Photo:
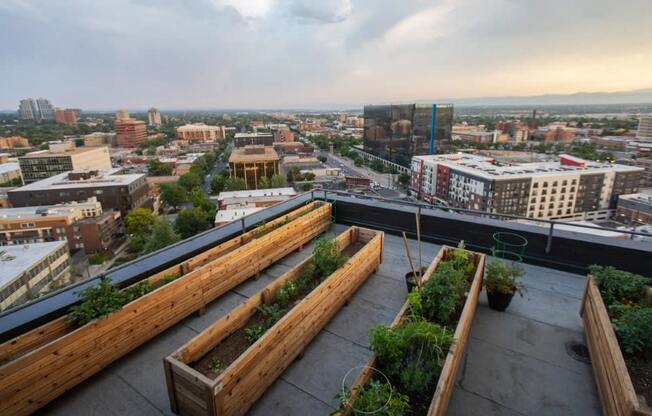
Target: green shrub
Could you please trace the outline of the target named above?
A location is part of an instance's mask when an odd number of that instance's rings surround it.
[[[419,293],[420,302],[420,316],[430,321],[437,322],[443,324],[450,322],[455,312],[463,299],[468,288],[469,283],[465,276],[465,271],[456,269],[452,262],[446,261],[439,264],[436,270],[433,274],[422,287]],[[411,310],[413,314],[416,312]]]
[[[517,264],[508,265],[505,261],[495,258],[492,262],[488,264],[484,281],[487,292],[494,292],[508,294],[517,292],[522,293],[523,287],[517,280],[524,274],[524,270]]]
[[[318,238],[315,243],[315,247],[313,251],[313,260],[317,272],[322,279],[327,277],[340,267],[347,261],[348,257],[341,253],[338,242],[334,239],[327,235]]]
[[[610,312],[617,316],[612,321],[621,349],[628,354],[642,355],[648,357],[652,357],[652,307],[646,306],[631,306],[615,305],[610,308]]]
[[[179,278],[179,275],[175,274],[170,274],[172,275],[166,275],[166,276],[162,278],[160,282],[161,286],[165,285]]]
[[[452,264],[454,269],[464,271],[466,276],[470,276],[475,269],[475,265],[473,261],[472,253],[466,250],[465,245],[463,239],[458,245],[458,246],[452,253],[450,261]]]
[[[88,288],[79,293],[83,298],[82,303],[71,307],[68,319],[72,323],[78,326],[81,326],[95,319],[109,314],[114,311],[119,310],[125,302],[125,295],[118,290],[111,282],[108,278],[102,278],[99,284],[96,286]]]
[[[400,416],[408,414],[410,409],[409,401],[408,397],[400,393],[389,384],[375,380],[371,380],[366,386],[358,389],[358,396],[352,407],[352,411],[354,415],[367,415],[371,414],[379,416]],[[350,391],[348,391],[340,398],[341,404],[340,411],[344,411],[349,402],[350,396]]]
[[[225,366],[219,358],[215,356],[210,361],[208,365],[208,369],[212,371],[217,372],[222,370],[226,367]]]
[[[255,325],[245,328],[245,336],[248,341],[252,344],[254,343],[266,332],[267,328],[266,328],[262,325]]]
[[[610,266],[605,267],[594,265],[589,268],[592,275],[593,275],[600,290],[604,302],[608,306],[620,303],[626,304],[640,302],[645,296],[647,286],[652,280],[652,279],[624,271],[618,270]]]
[[[108,260],[108,256],[105,255],[101,253],[96,253],[89,256],[88,257],[89,263],[93,265],[97,265],[102,264]]]
[[[153,287],[147,280],[140,282],[125,289],[124,289],[123,293],[125,298],[125,304],[130,302],[152,291]]]
[[[429,393],[434,387],[441,371],[441,364],[445,358],[454,340],[453,335],[448,330],[433,323],[422,320],[413,320],[404,324],[398,328],[392,328],[382,325],[378,325],[370,329],[370,341],[371,349],[377,354],[380,370],[387,375],[395,386],[399,386],[401,391],[412,397],[418,397]]]
[[[284,308],[288,306],[290,302],[296,298],[299,294],[301,289],[299,284],[295,281],[289,280],[282,285],[277,291],[276,298],[279,305]]]

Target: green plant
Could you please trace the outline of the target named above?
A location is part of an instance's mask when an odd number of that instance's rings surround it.
[[[245,328],[245,337],[249,342],[253,344],[254,343],[265,333],[267,329],[265,326],[261,325],[252,325],[252,326]]]
[[[108,256],[105,255],[101,253],[96,253],[89,256],[88,257],[89,263],[93,265],[97,265],[102,264],[108,260]]]
[[[208,364],[208,369],[214,372],[222,371],[225,367],[224,363],[216,356],[214,356],[210,361]]]
[[[605,267],[596,265],[590,267],[591,276],[593,275],[600,290],[603,299],[606,305],[610,306],[617,303],[630,304],[636,303],[644,299],[648,285],[652,279],[616,269],[610,266]]]
[[[516,292],[522,295],[524,288],[522,284],[517,280],[524,275],[524,270],[517,264],[508,265],[505,261],[495,258],[487,267],[486,275],[484,281],[487,292],[494,292],[506,294],[512,294]]]
[[[95,319],[109,314],[114,311],[119,310],[125,302],[125,295],[118,290],[110,281],[108,278],[102,278],[99,284],[96,286],[88,288],[79,293],[83,299],[82,303],[74,306],[70,308],[69,321],[77,326],[81,326]]]
[[[347,261],[348,257],[341,253],[338,241],[327,235],[319,237],[316,241],[313,253],[313,260],[318,274],[322,279],[330,275]]]
[[[465,249],[465,244],[463,240],[459,242],[458,246],[452,253],[450,260],[456,270],[463,270],[466,276],[470,276],[474,269],[475,269],[475,265],[472,259],[472,254]]]
[[[612,313],[616,316],[612,321],[620,346],[625,353],[630,354],[642,355],[646,357],[652,357],[652,307],[645,305],[628,306],[622,305],[613,305],[610,309],[610,314]]]
[[[417,314],[430,321],[437,322],[443,324],[450,322],[454,314],[464,297],[469,285],[468,280],[466,279],[464,270],[455,268],[453,262],[449,261],[445,261],[440,263],[435,271],[422,287],[417,296],[413,295],[410,306],[414,306],[416,310],[411,310],[411,314]],[[415,299],[418,295],[418,301]]]
[[[277,321],[281,319],[285,312],[278,304],[273,304],[269,306],[265,305],[258,307],[258,310],[266,319],[267,328],[273,326]]]
[[[410,409],[409,400],[407,396],[400,393],[389,384],[381,382],[377,380],[372,380],[365,386],[357,389],[358,397],[351,406],[352,411],[354,415],[367,415],[372,414],[380,416],[400,416],[408,414]],[[340,411],[344,411],[349,405],[351,395],[351,391],[347,388],[343,395],[337,395],[341,403]]]
[[[433,323],[419,319],[414,319],[397,328],[392,328],[382,325],[378,325],[370,329],[370,348],[377,354],[380,370],[389,377],[393,384],[399,386],[401,391],[411,396],[420,396],[428,393],[437,381],[441,370],[441,364],[454,341],[453,335],[445,328]]]
[[[179,278],[179,275],[175,274],[170,274],[172,275],[166,275],[166,276],[162,278],[160,282],[161,286],[165,285]]]
[[[123,291],[125,303],[128,303],[152,291],[153,287],[149,282],[145,280],[138,283],[127,288]]]
[[[279,305],[284,308],[288,306],[290,302],[298,296],[301,288],[297,282],[290,280],[282,285],[277,291],[276,298]]]

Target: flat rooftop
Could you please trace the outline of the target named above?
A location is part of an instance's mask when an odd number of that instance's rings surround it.
[[[79,188],[89,188],[113,186],[123,186],[128,185],[146,176],[143,174],[119,174],[123,168],[112,168],[110,169],[102,169],[98,170],[98,174],[89,179],[69,180],[67,175],[71,172],[66,172],[25,185],[9,192],[35,191],[44,190]]]
[[[279,157],[275,150],[270,146],[245,146],[245,147],[233,149],[228,162],[249,162],[262,161],[279,160]]]
[[[91,208],[95,209],[98,203],[96,197],[92,197],[85,202],[73,202],[54,205],[5,208],[0,208],[0,220],[13,220],[58,216],[68,216],[73,214],[74,212],[84,208]]]
[[[528,289],[524,298],[516,297],[507,312],[499,313],[488,308],[485,293],[481,293],[464,358],[448,411],[448,415],[522,415],[600,415],[600,405],[590,364],[573,358],[568,353],[569,343],[585,341],[579,311],[586,277],[525,264],[526,275],[522,281]],[[343,377],[351,369],[365,364],[371,353],[368,342],[368,331],[373,325],[390,323],[404,303],[407,291],[403,276],[409,268],[401,237],[385,234],[383,262],[377,273],[370,276],[366,282],[308,346],[302,359],[294,362],[276,381],[250,410],[249,415],[309,416],[329,414],[339,405],[335,397],[341,390]],[[207,312],[201,316],[193,315],[119,360],[46,406],[39,412],[51,415],[91,414],[98,415],[171,415],[162,361],[165,357],[298,263],[313,251],[311,245],[301,252],[291,254],[264,271],[259,280],[249,280],[207,306]],[[423,263],[431,261],[441,246],[423,243]],[[337,234],[346,229],[344,225],[334,224],[330,232]],[[417,253],[417,243],[410,239],[411,253]],[[357,376],[354,370],[349,377]]]
[[[291,187],[286,187],[284,188],[274,188],[253,190],[231,191],[227,191],[219,193],[218,199],[229,199],[250,198],[270,196],[293,196],[298,193]]]
[[[108,150],[106,146],[102,147],[83,147],[75,148],[68,150],[64,152],[53,152],[49,150],[41,150],[33,152],[27,153],[26,155],[19,157],[20,159],[29,158],[57,157],[64,157],[74,155],[101,150],[103,149]]]
[[[563,174],[600,173],[617,171],[622,172],[642,172],[643,168],[638,167],[600,162],[589,161],[566,155],[560,155],[567,159],[582,162],[585,166],[562,165],[559,161],[548,162],[521,163],[502,166],[493,164],[493,158],[482,156],[462,153],[458,154],[432,155],[414,156],[416,160],[433,161],[439,164],[480,177],[487,179],[507,178],[511,179],[544,176],[557,176]]]
[[[67,241],[54,241],[52,242],[34,243],[19,245],[14,245],[0,246],[0,289],[30,268],[41,261],[44,257],[65,246],[67,252]]]
[[[0,174],[11,172],[19,171],[20,167],[18,163],[10,162],[6,163],[0,164]]]
[[[264,137],[266,138],[273,137],[273,134],[269,132],[246,132],[244,133],[235,133],[234,138],[251,138]]]

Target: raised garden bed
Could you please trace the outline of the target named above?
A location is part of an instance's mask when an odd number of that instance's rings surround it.
[[[416,288],[411,292],[408,299],[388,328],[381,324],[370,331],[373,349],[374,337],[385,339],[383,348],[392,349],[388,345],[404,337],[404,344],[415,345],[424,340],[423,345],[417,353],[421,359],[414,361],[421,369],[436,367],[441,370],[434,389],[434,383],[425,383],[430,389],[426,388],[427,392],[418,393],[401,391],[387,369],[377,354],[372,355],[355,380],[349,391],[343,392],[340,415],[367,414],[382,407],[384,414],[445,415],[470,331],[482,283],[487,255],[467,250],[469,268],[460,275],[468,281],[467,290],[463,291],[460,303],[452,306],[450,317],[441,322],[432,317],[425,319],[426,313],[413,311],[417,306],[415,293],[421,289]],[[455,248],[443,246],[422,276],[421,291],[426,291],[426,282],[442,277],[442,264],[451,262]],[[427,361],[425,351],[432,345],[443,343],[446,348],[440,349],[437,354],[439,358],[433,363]],[[416,386],[419,380],[414,377],[415,372],[402,384]],[[407,368],[411,363],[403,357],[398,368]],[[379,405],[374,409],[355,407],[359,400],[360,407]],[[440,286],[441,293],[449,293],[449,287]],[[415,403],[415,397],[420,397],[421,403]],[[443,314],[443,308],[440,304],[439,315]],[[388,355],[396,354],[401,355],[396,351]]]
[[[609,268],[594,268],[588,278],[580,312],[583,320],[588,347],[604,414],[608,416],[652,416],[652,410],[648,406],[652,399],[652,345],[648,345],[652,328],[652,306],[649,299],[645,299],[645,290],[649,291],[644,282],[640,281],[638,290],[631,280],[641,278]],[[633,308],[649,309],[646,315],[637,314],[627,318],[622,314],[627,309],[634,313]],[[620,276],[628,281],[623,286],[614,283]],[[638,346],[635,341],[640,341],[638,331],[643,331],[643,335],[648,334]],[[614,327],[621,333],[620,342]],[[605,289],[601,289],[600,280],[603,280]],[[620,293],[623,289],[630,294]],[[605,290],[605,299],[601,290]]]
[[[335,271],[328,275],[320,274],[319,251],[297,265],[165,359],[164,363],[171,407],[175,413],[193,415],[243,415],[287,367],[302,354],[304,349],[378,266],[382,260],[384,233],[357,227],[351,227],[336,238],[341,252],[350,257],[342,266],[329,268]],[[260,312],[276,305],[285,310],[277,322],[266,322],[270,315]],[[285,297],[284,291],[296,284],[306,289],[297,291],[295,296]],[[256,340],[250,336],[262,324],[262,335]],[[317,268],[317,280],[313,277]],[[306,280],[314,283],[305,285]]]
[[[309,205],[249,233],[226,242],[180,265],[152,276],[147,280],[153,291],[131,300],[130,296],[114,311],[105,316],[91,321],[77,328],[71,325],[69,318],[63,317],[3,344],[0,348],[5,364],[0,367],[0,414],[29,414],[97,372],[125,354],[196,311],[202,312],[206,305],[231,289],[302,246],[327,229],[331,222],[331,205],[317,202]],[[143,282],[134,285],[134,292],[140,292]],[[179,273],[180,277],[173,279],[174,273]]]

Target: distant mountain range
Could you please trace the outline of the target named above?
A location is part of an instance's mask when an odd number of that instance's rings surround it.
[[[626,104],[645,104],[652,103],[652,88],[648,88],[628,91],[614,92],[582,92],[571,94],[552,94],[529,96],[513,96],[491,97],[463,98],[448,98],[433,100],[420,100],[417,102],[430,103],[428,102],[447,103],[451,103],[464,106],[488,106],[499,105],[503,106],[538,105],[603,105]]]

